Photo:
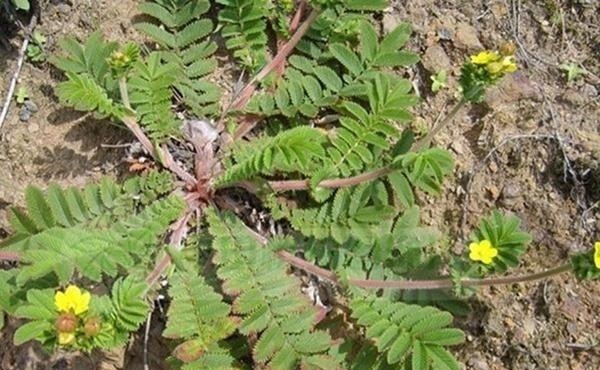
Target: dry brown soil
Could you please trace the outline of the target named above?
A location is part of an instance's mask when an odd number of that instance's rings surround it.
[[[570,253],[584,250],[600,237],[600,138],[599,109],[600,8],[596,0],[530,0],[450,1],[414,0],[397,2],[379,18],[384,32],[403,20],[414,24],[415,36],[409,47],[423,55],[422,63],[408,72],[424,102],[415,111],[414,129],[425,130],[452,104],[460,64],[469,54],[483,48],[495,48],[505,40],[513,40],[519,47],[520,70],[489,92],[485,103],[463,110],[435,142],[453,151],[457,164],[453,177],[447,183],[443,196],[435,198],[422,197],[427,223],[440,227],[448,235],[442,247],[456,254],[463,251],[465,237],[476,222],[494,208],[516,213],[535,239],[517,272],[535,271],[557,265]],[[468,334],[468,341],[458,351],[468,370],[600,370],[600,282],[580,282],[566,274],[542,282],[482,289],[471,301],[473,313],[457,322]],[[0,133],[0,238],[5,235],[7,206],[21,204],[23,187],[31,183],[43,186],[52,181],[64,185],[79,185],[122,169],[123,150],[101,146],[129,141],[125,132],[99,121],[59,107],[52,89],[61,76],[47,64],[35,65],[26,63],[18,83],[26,88],[39,109],[28,122],[19,122],[18,109],[14,104]],[[70,1],[43,1],[42,16],[38,29],[48,36],[47,53],[56,52],[58,40],[70,34],[81,38],[97,29],[117,41],[137,38],[131,26],[136,0]],[[10,329],[0,333],[0,369],[143,369],[139,339],[126,351],[88,356],[58,354],[49,359],[35,345],[11,346]],[[0,49],[0,91],[3,96],[14,67],[19,33],[7,35],[13,50]],[[160,369],[167,350],[159,340],[160,322],[156,320],[150,342],[150,369]],[[435,94],[430,91],[430,75],[442,69],[448,70],[448,88]],[[569,83],[560,65],[573,62],[582,65],[588,73]]]

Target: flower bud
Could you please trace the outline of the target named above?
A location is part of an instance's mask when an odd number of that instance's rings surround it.
[[[84,325],[84,332],[86,336],[90,337],[99,334],[102,328],[102,323],[100,318],[96,316],[94,316],[86,319]]]
[[[73,313],[69,312],[68,313],[64,313],[58,316],[56,320],[55,325],[56,329],[60,332],[67,333],[73,332],[76,330],[78,322],[77,317]]]
[[[505,42],[500,48],[500,53],[504,56],[510,56],[514,55],[516,51],[516,47],[514,43],[509,41],[507,42]]]

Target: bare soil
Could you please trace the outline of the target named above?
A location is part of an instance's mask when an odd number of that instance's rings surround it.
[[[589,248],[600,235],[600,126],[598,121],[600,74],[600,8],[597,1],[546,0],[542,1],[511,0],[469,1],[399,0],[379,17],[382,31],[388,31],[401,21],[412,22],[416,34],[409,47],[423,55],[422,63],[408,72],[424,102],[415,111],[414,129],[425,131],[453,104],[461,62],[471,53],[484,48],[495,48],[506,40],[513,40],[519,47],[520,70],[487,94],[486,102],[463,110],[435,142],[452,150],[457,163],[453,177],[447,181],[443,196],[434,199],[420,194],[427,222],[445,231],[446,241],[441,247],[449,253],[462,253],[471,228],[494,208],[513,212],[523,220],[523,225],[535,238],[518,272],[538,271],[563,262],[568,254]],[[468,342],[458,350],[468,370],[589,370],[600,369],[600,281],[581,283],[567,273],[543,282],[483,289],[471,300],[472,314],[456,321],[468,334]],[[19,120],[19,108],[14,103],[0,135],[0,238],[7,233],[6,208],[23,203],[22,191],[27,184],[82,185],[103,175],[123,171],[123,149],[105,148],[101,144],[120,144],[131,140],[126,132],[106,123],[60,107],[52,91],[60,76],[48,63],[35,65],[26,62],[17,85],[25,87],[39,109],[26,123]],[[48,36],[47,53],[57,51],[57,41],[68,35],[81,38],[99,28],[106,36],[118,40],[137,39],[131,25],[137,2],[132,0],[106,0],[98,1],[43,1],[39,30]],[[58,354],[50,358],[34,345],[12,346],[12,325],[0,333],[0,370],[27,369],[143,369],[140,337],[127,350],[113,353],[96,353],[90,356]],[[3,96],[13,70],[20,37],[18,31],[5,36],[13,49],[5,50],[0,42],[0,90]],[[163,361],[169,351],[159,337],[161,320],[153,320],[149,359],[150,369],[167,368]],[[430,76],[444,68],[448,73],[448,89],[432,93]],[[568,83],[562,63],[579,63],[588,73]]]

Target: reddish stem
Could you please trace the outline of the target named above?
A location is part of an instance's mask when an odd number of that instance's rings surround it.
[[[419,290],[448,289],[453,287],[454,283],[452,279],[448,277],[444,277],[440,279],[430,280],[380,280],[358,279],[349,279],[348,284],[355,286],[370,289],[378,289]],[[502,285],[534,281],[544,279],[565,272],[572,270],[570,262],[538,273],[482,279],[464,279],[459,282],[464,286],[485,286]],[[340,281],[334,272],[315,265],[286,251],[278,251],[277,254],[282,260],[298,268],[339,285]],[[247,229],[260,244],[267,244],[268,240],[263,236],[248,227]]]
[[[244,115],[240,120],[240,124],[233,134],[232,140],[235,141],[243,137],[251,131],[262,118],[262,117],[255,115]]]
[[[294,33],[296,32],[300,24],[301,19],[304,14],[306,7],[306,1],[300,1],[298,8],[291,21],[290,26],[289,32]],[[277,77],[278,79],[285,74],[285,63],[280,63],[276,69]],[[278,54],[281,49],[285,44],[284,40],[277,39],[277,48]]]
[[[328,179],[321,182],[316,186],[326,188],[339,188],[352,186],[360,184],[364,182],[372,181],[378,178],[387,175],[394,170],[388,167],[385,167],[347,178]],[[276,192],[293,190],[305,190],[310,188],[310,184],[308,179],[296,180],[272,181],[269,182],[270,187]]]
[[[122,119],[126,126],[134,135],[144,148],[152,157],[158,163],[164,162],[164,166],[175,174],[188,185],[194,187],[197,181],[193,176],[178,165],[174,160],[170,152],[165,147],[159,147],[160,153],[157,153],[156,148],[145,134],[133,116],[124,116]]]
[[[19,252],[7,251],[0,251],[0,261],[18,261],[22,258],[21,257]]]
[[[290,40],[283,45],[276,56],[243,88],[238,97],[232,104],[231,108],[238,111],[244,107],[256,89],[256,85],[271,73],[275,69],[286,60],[290,53],[293,51],[297,44],[308,30],[313,22],[320,13],[316,10],[312,10],[312,11],[307,18],[298,28]]]
[[[298,6],[298,8],[292,19],[290,26],[290,31],[291,33],[296,32],[300,24],[301,19],[304,14],[305,11],[307,6],[307,2],[305,0],[301,0]]]
[[[452,279],[448,277],[431,280],[381,280],[359,279],[349,279],[348,283],[354,286],[371,289],[422,290],[449,289],[455,285]],[[459,283],[467,287],[503,285],[534,281],[544,279],[565,272],[572,270],[571,263],[568,263],[540,272],[528,274],[481,279],[463,279]],[[335,273],[329,270],[321,268],[307,261],[293,255],[285,251],[276,252],[280,258],[286,262],[298,268],[339,285],[339,281]]]
[[[173,231],[169,238],[168,243],[173,246],[175,250],[182,250],[182,242],[187,232],[187,225],[194,211],[187,211],[184,216],[183,216],[173,223],[171,227]],[[169,254],[165,254],[157,263],[154,268],[146,278],[146,283],[149,288],[155,285],[158,280],[163,274],[167,268],[171,265],[172,260]]]

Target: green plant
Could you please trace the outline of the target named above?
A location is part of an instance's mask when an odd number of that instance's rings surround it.
[[[11,0],[11,2],[16,8],[22,10],[27,11],[31,8],[29,0]]]
[[[430,77],[432,81],[431,90],[435,93],[448,86],[446,84],[447,82],[447,72],[444,70],[440,70],[435,74]]]
[[[567,80],[567,83],[571,83],[577,79],[581,76],[586,74],[587,72],[585,69],[581,68],[578,64],[574,63],[570,62],[572,63],[565,63],[560,65],[560,69],[565,72]]]
[[[516,67],[511,53],[483,52],[464,64],[462,80],[463,97],[434,130],[418,140],[410,128],[410,108],[419,102],[410,82],[393,72],[418,62],[419,56],[405,49],[412,28],[404,22],[387,35],[379,36],[367,11],[386,8],[386,1],[326,0],[303,2],[297,7],[263,1],[217,1],[213,13],[207,0],[153,0],[139,4],[148,21],[135,25],[154,47],[147,51],[131,42],[120,45],[106,40],[96,31],[82,43],[70,37],[60,42],[61,52],[50,61],[67,76],[55,89],[62,104],[123,126],[133,133],[157,169],[122,181],[103,179],[98,185],[64,189],[52,184],[44,190],[30,186],[25,191],[26,208],[11,210],[12,235],[0,244],[0,259],[18,261],[17,267],[0,271],[0,310],[25,319],[14,341],[40,340],[50,351],[58,347],[85,351],[122,345],[148,316],[151,298],[158,292],[160,279],[167,278],[169,306],[164,336],[173,341],[173,364],[182,369],[274,368],[347,369],[369,368],[458,369],[458,363],[446,347],[463,342],[462,331],[450,327],[453,316],[429,305],[445,306],[436,297],[459,299],[449,289],[461,294],[472,286],[533,280],[571,269],[570,265],[523,277],[485,277],[516,265],[530,239],[514,217],[497,213],[483,220],[473,236],[472,256],[449,259],[447,251],[436,248],[442,235],[437,229],[421,224],[420,199],[442,193],[444,179],[453,172],[453,158],[447,150],[430,146],[431,137],[448,123],[464,104],[481,101],[486,88]],[[219,110],[219,95],[210,81],[218,66],[211,34],[221,31],[240,71],[260,70]],[[302,294],[300,278],[288,271],[289,264],[314,276],[319,283],[336,285],[337,304],[348,306],[352,315],[337,319]],[[268,226],[245,213],[244,196],[257,201],[270,214]],[[393,294],[388,288],[412,290],[447,289],[437,295]],[[276,55],[269,55],[269,30],[277,31]],[[109,295],[86,290],[93,283],[106,285]],[[284,227],[285,235],[264,231]],[[452,275],[438,278],[440,271],[451,269]],[[208,14],[218,14],[217,26]]]
[[[46,54],[44,49],[45,43],[46,45],[47,40],[46,36],[42,33],[36,30],[32,35],[31,41],[27,47],[26,52],[27,58],[31,61],[35,63],[40,63],[46,61]]]
[[[17,104],[21,105],[24,104],[27,99],[29,99],[29,95],[27,89],[24,87],[20,86],[17,90],[15,94],[15,99],[17,103]]]

